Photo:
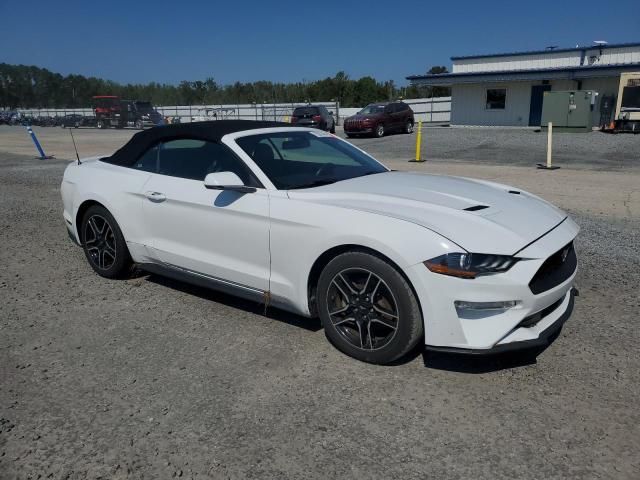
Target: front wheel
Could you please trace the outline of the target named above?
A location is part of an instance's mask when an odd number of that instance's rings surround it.
[[[142,120],[136,120],[135,124],[135,128],[138,129],[142,130],[144,126]]]
[[[340,255],[330,261],[323,271],[318,282],[317,297],[318,311],[328,338],[339,350],[361,361],[378,364],[388,364],[404,356],[414,347],[423,335],[423,321],[419,306],[412,289],[402,274],[393,266],[378,256],[358,251],[352,251]]]
[[[374,133],[377,138],[379,138],[383,137],[385,133],[385,129],[383,124],[381,123],[376,126]]]
[[[335,122],[333,122],[331,127],[330,129],[330,133],[335,134],[336,132],[336,127]]]
[[[80,227],[80,233],[82,244],[87,260],[95,272],[106,278],[122,278],[129,272],[132,262],[124,237],[117,223],[109,211],[99,205],[93,205],[87,209],[83,216]]]

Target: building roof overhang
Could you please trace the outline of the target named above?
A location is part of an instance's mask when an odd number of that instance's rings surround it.
[[[590,50],[607,50],[623,48],[632,48],[640,46],[640,42],[629,42],[631,43],[603,44],[597,44],[578,46],[570,48],[558,48],[539,50],[512,52],[488,54],[478,54],[462,56],[454,56],[450,57],[452,61],[462,60],[494,58],[520,56],[545,55],[563,53],[578,52]]]
[[[599,66],[584,66],[538,69],[477,72],[473,72],[423,75],[414,75],[406,77],[413,85],[438,86],[449,86],[461,84],[484,83],[493,83],[517,81],[562,80],[580,80],[588,78],[608,77],[617,76],[624,72],[635,71],[640,71],[640,63],[630,63]]]

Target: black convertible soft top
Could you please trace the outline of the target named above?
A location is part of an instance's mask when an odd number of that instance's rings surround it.
[[[289,123],[269,121],[239,120],[219,120],[213,121],[198,122],[158,126],[135,134],[128,142],[111,156],[100,160],[117,165],[131,165],[144,153],[150,148],[160,142],[184,138],[188,138],[219,143],[223,136],[230,133],[255,129],[275,127],[291,127]]]

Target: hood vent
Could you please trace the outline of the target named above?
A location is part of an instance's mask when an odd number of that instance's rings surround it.
[[[518,195],[522,192],[514,190],[510,190],[507,192],[511,194],[516,194]]]
[[[476,206],[471,206],[464,209],[466,211],[477,211],[485,209],[490,207],[484,205],[474,205]]]

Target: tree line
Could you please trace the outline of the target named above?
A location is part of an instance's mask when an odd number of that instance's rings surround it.
[[[450,95],[448,89],[440,87],[398,87],[392,80],[381,82],[369,76],[353,80],[344,72],[338,72],[335,76],[316,81],[306,82],[281,83],[268,81],[258,81],[246,83],[237,82],[227,85],[220,85],[212,78],[193,81],[183,81],[176,85],[153,82],[145,84],[124,84],[98,78],[72,74],[66,76],[35,66],[15,65],[0,63],[0,108],[77,108],[90,106],[92,97],[96,95],[115,95],[126,99],[150,101],[157,106],[170,105],[281,103],[328,101],[339,101],[343,107],[362,106],[372,102],[406,98],[424,98]],[[432,67],[427,73],[446,73],[446,67]]]

